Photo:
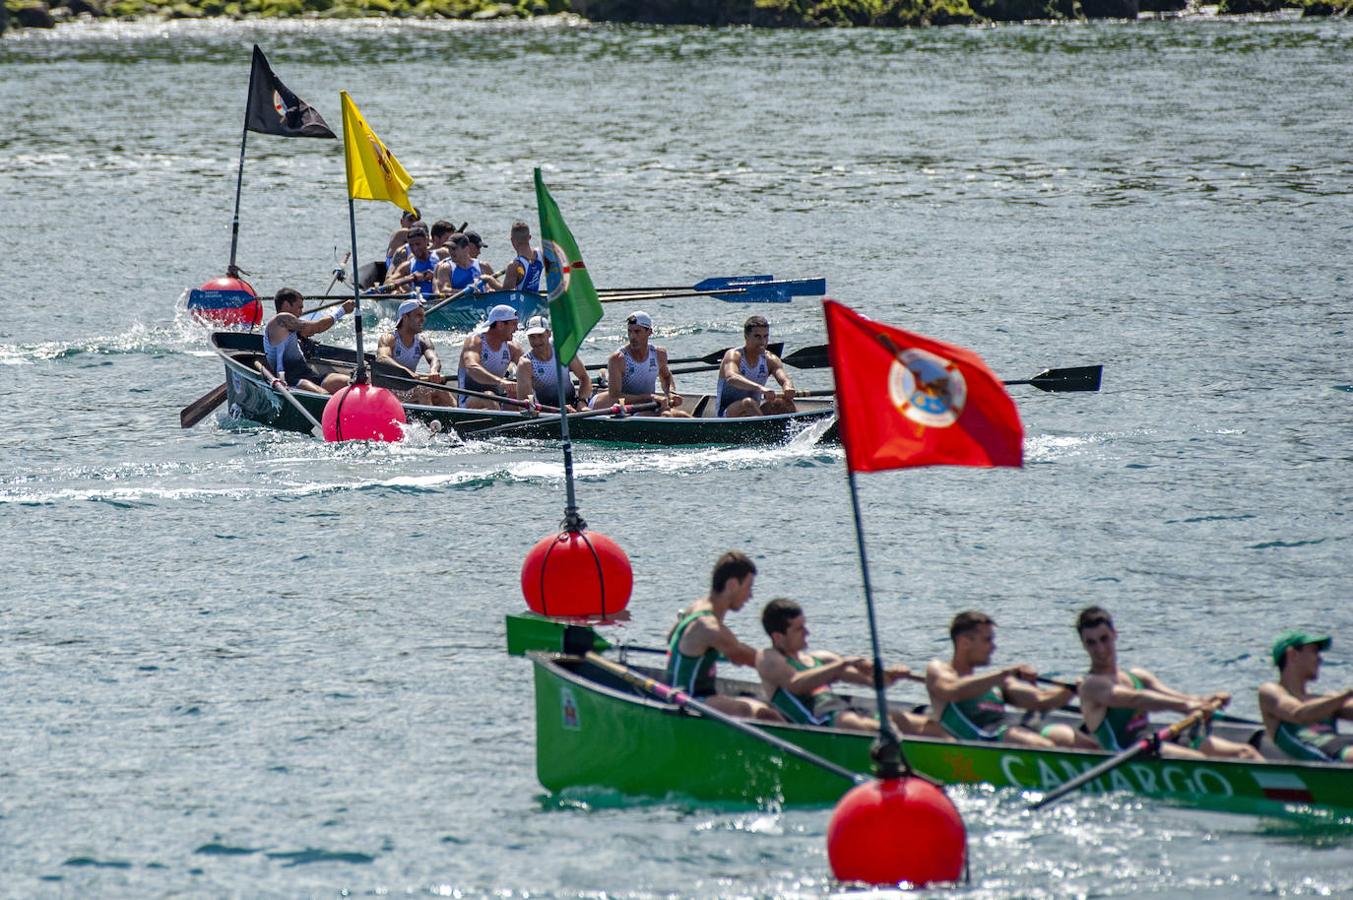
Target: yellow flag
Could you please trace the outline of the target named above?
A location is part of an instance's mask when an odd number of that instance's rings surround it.
[[[369,127],[346,91],[341,93],[346,171],[349,196],[353,199],[384,200],[396,205],[409,212],[415,211],[407,196],[407,190],[414,183],[413,179]]]

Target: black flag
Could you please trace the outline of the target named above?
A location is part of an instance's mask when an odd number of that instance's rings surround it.
[[[274,74],[262,50],[254,44],[249,94],[246,112],[246,129],[261,133],[291,137],[337,138],[318,111],[295,95]]]

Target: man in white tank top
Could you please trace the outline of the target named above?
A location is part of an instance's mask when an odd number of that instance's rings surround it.
[[[690,417],[690,413],[680,409],[684,400],[676,390],[675,380],[668,366],[666,349],[648,342],[653,330],[652,318],[645,312],[637,311],[627,318],[628,342],[608,358],[608,390],[595,396],[591,405],[595,409],[620,404],[642,403],[656,400],[659,405],[658,411],[644,414],[674,417]],[[660,381],[663,393],[656,392]]]
[[[559,407],[560,393],[548,320],[540,315],[527,320],[525,331],[530,348],[529,352],[523,354],[517,365],[517,396],[521,399],[555,407]],[[565,378],[571,382],[570,375],[577,376],[579,384],[574,399],[565,405],[566,411],[573,412],[588,408],[593,391],[591,379],[579,355],[575,355],[565,370]],[[566,397],[574,393],[570,382],[563,392]]]
[[[386,367],[397,371],[406,378],[438,385],[443,384],[445,380],[441,373],[441,361],[431,341],[421,335],[424,328],[426,316],[420,301],[411,298],[400,305],[395,331],[379,337],[375,359]],[[453,406],[451,393],[427,386],[413,386],[395,389],[396,395],[404,402],[427,405]],[[428,364],[430,372],[422,376],[416,372],[420,363],[425,360]]]
[[[769,323],[763,316],[755,315],[748,318],[744,325],[744,347],[729,349],[722,360],[716,397],[721,417],[742,417],[796,412],[794,401],[795,390],[787,372],[780,359],[768,351],[769,337]],[[765,386],[772,377],[783,389],[783,396],[777,396],[774,389]]]
[[[522,356],[522,350],[511,341],[518,326],[517,312],[510,305],[498,304],[489,311],[484,330],[475,332],[466,338],[462,346],[458,377],[460,387],[471,390],[494,393],[516,398],[516,382],[509,377],[509,367],[518,363]],[[477,397],[462,396],[461,405],[468,408],[500,409],[501,405],[496,402]]]

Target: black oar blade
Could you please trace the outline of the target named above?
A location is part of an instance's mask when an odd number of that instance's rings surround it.
[[[1103,365],[1094,365],[1046,370],[1029,379],[1028,383],[1045,392],[1095,392],[1100,391]]]
[[[226,399],[227,393],[226,384],[222,383],[200,398],[181,410],[181,427],[187,429],[193,427],[210,413]]]
[[[814,345],[797,350],[782,358],[782,363],[801,369],[823,368],[830,365],[827,345]]]

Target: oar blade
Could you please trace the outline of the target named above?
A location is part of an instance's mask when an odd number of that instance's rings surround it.
[[[695,291],[709,291],[722,290],[748,283],[774,281],[774,275],[741,275],[739,276],[715,277],[707,278],[693,285],[691,289]]]
[[[181,411],[181,427],[185,429],[192,428],[221,404],[227,398],[227,385],[223,382],[194,402],[184,407]]]
[[[1044,392],[1096,392],[1100,390],[1103,370],[1103,365],[1072,367],[1046,370],[1031,378],[1028,383]]]
[[[795,368],[804,369],[824,368],[830,365],[830,361],[827,345],[815,345],[802,348],[782,358],[782,362]]]

